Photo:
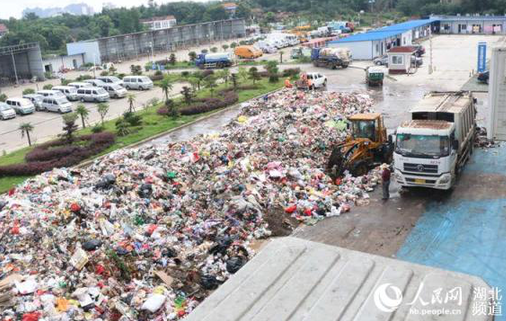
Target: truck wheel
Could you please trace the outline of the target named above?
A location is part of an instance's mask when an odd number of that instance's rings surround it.
[[[368,172],[368,167],[366,163],[362,162],[357,164],[356,164],[352,170],[352,174],[356,177],[366,175]]]
[[[346,64],[343,64],[342,67],[344,69],[345,69],[350,65]]]

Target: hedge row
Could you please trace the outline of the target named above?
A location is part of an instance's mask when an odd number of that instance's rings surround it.
[[[49,142],[36,147],[29,153],[25,157],[26,163],[9,165],[5,166],[0,166],[0,177],[13,176],[19,176],[36,175],[60,167],[71,167],[90,157],[98,154],[114,144],[115,138],[114,133],[105,132],[94,134],[81,136],[76,138],[76,142],[88,142],[83,146],[68,146],[64,141],[60,140]]]
[[[223,97],[222,99],[216,98],[211,98],[199,99],[199,101],[191,105],[185,107],[180,110],[181,115],[193,115],[203,113],[222,108],[235,104],[239,99],[238,95],[234,91],[228,90],[230,91],[223,91],[219,92],[219,96]]]

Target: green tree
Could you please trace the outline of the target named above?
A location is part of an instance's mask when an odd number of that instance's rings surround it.
[[[129,104],[129,112],[132,113],[133,113],[135,109],[134,104],[136,101],[136,95],[134,94],[128,94],[127,96],[127,100]]]
[[[21,137],[24,138],[26,134],[29,146],[32,146],[31,138],[30,133],[34,130],[34,126],[30,123],[23,123],[19,126],[19,130],[21,131]]]
[[[184,100],[187,105],[190,105],[192,102],[193,96],[193,92],[191,88],[187,86],[183,86],[182,91],[180,92],[183,96]]]
[[[100,116],[101,120],[101,124],[103,127],[105,118],[108,113],[110,108],[108,104],[106,103],[99,103],[97,107],[97,110]]]
[[[111,75],[115,75],[115,74],[117,70],[114,65],[111,65],[109,68],[109,72]]]
[[[251,67],[248,72],[248,78],[252,80],[253,84],[257,83],[255,82],[261,79],[261,75],[259,73],[257,68],[255,67]]]
[[[237,43],[236,42],[232,42],[230,45],[230,48],[235,49],[237,47]]]
[[[190,51],[188,55],[191,62],[193,62],[197,59],[197,55],[195,51]]]
[[[133,131],[131,131],[129,123],[123,118],[121,118],[116,122],[115,127],[116,125],[116,131],[118,135],[118,136],[123,137],[128,135]]]
[[[217,47],[214,47],[210,48],[210,50],[212,53],[216,53],[218,50],[218,48]]]
[[[87,120],[89,115],[89,111],[84,104],[78,104],[76,110],[76,114],[80,116],[81,118],[82,124],[82,128],[86,128],[86,120]]]
[[[106,15],[100,15],[98,18],[94,19],[95,23],[95,27],[101,37],[106,37],[111,35],[111,30],[113,29],[114,25],[110,17]]]
[[[173,53],[172,52],[169,58],[169,63],[173,66],[175,65],[177,61],[176,57],[177,56]]]
[[[204,83],[204,86],[210,90],[211,96],[214,96],[214,91],[217,86],[216,77],[212,74],[210,74],[203,79]]]
[[[245,67],[239,67],[238,72],[237,74],[239,79],[241,82],[245,82],[249,77],[248,72]]]
[[[268,73],[271,74],[277,74],[279,71],[278,67],[278,63],[275,61],[268,61],[265,67],[266,71],[270,72]]]
[[[51,90],[53,87],[53,85],[51,84],[47,84],[43,86],[43,90]]]
[[[222,79],[225,83],[225,84],[229,84],[228,83],[230,76],[230,70],[228,69],[222,69],[218,71],[217,74],[218,79]]]
[[[164,94],[166,103],[169,99],[169,94],[173,87],[173,85],[170,78],[169,78],[167,74],[160,82],[158,86],[161,88]]]
[[[238,81],[237,79],[238,77],[236,73],[231,74],[231,78],[230,76],[232,82],[234,91],[237,90]]]
[[[187,80],[190,84],[193,90],[193,91],[200,90],[200,81],[197,77],[191,76],[192,77],[188,77]]]
[[[0,95],[0,102],[5,102],[8,98],[9,97],[5,94],[3,93],[1,94]]]
[[[77,131],[78,127],[75,123],[78,117],[78,114],[74,112],[75,113],[71,113],[63,115],[62,117],[64,125],[63,128],[64,133],[61,135],[66,141],[68,145],[72,145],[74,138],[74,132]]]
[[[229,47],[229,45],[228,44],[224,44],[223,46],[222,44],[222,48],[225,52]]]
[[[26,88],[28,89],[24,89],[22,93],[22,95],[35,94],[35,90],[31,88]]]

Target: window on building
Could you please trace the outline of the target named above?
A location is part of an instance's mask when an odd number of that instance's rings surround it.
[[[397,65],[402,65],[403,63],[403,58],[405,58],[401,55],[395,55],[393,56],[392,57],[392,64]]]

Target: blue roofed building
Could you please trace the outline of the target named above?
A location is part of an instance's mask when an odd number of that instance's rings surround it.
[[[390,49],[397,46],[409,46],[415,40],[429,36],[432,25],[439,20],[431,17],[431,19],[427,19],[413,20],[381,28],[368,31],[364,33],[355,34],[348,37],[329,42],[328,46],[333,47],[345,47],[350,49],[354,59],[359,60],[370,60],[383,55]]]

